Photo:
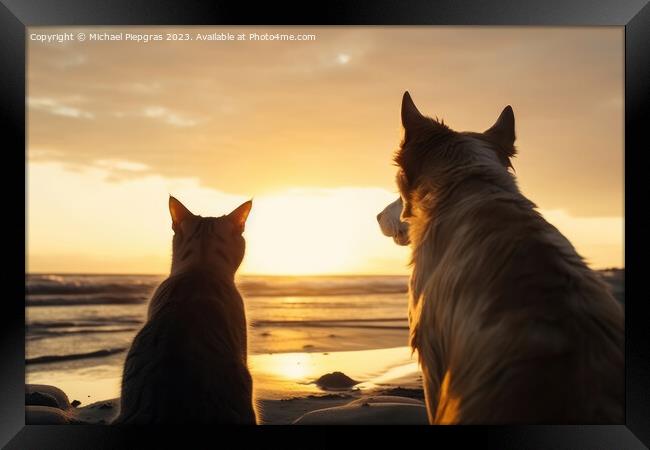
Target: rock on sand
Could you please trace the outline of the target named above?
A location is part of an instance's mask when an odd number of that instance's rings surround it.
[[[43,385],[33,385],[27,384],[25,387],[25,418],[26,424],[65,424],[75,422],[68,411],[71,407],[68,397],[63,391],[53,386]]]
[[[320,387],[324,389],[343,389],[350,388],[361,382],[354,380],[348,376],[341,372],[337,372],[329,373],[324,375],[317,379],[314,383]]]

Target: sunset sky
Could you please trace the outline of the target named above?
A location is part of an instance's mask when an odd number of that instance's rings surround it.
[[[168,273],[172,232],[167,205],[168,193],[177,196],[191,211],[204,216],[225,214],[252,196],[254,203],[246,230],[247,252],[240,274],[407,274],[408,251],[381,235],[374,216],[397,196],[391,157],[401,138],[399,111],[403,92],[408,89],[422,113],[440,117],[455,130],[482,131],[491,125],[506,104],[515,109],[518,155],[514,162],[520,188],[571,241],[594,268],[623,266],[623,28],[340,27],[120,28],[33,28],[28,29],[27,271],[55,273]],[[45,43],[29,40],[30,33],[66,32],[210,33],[215,32],[316,34],[316,41],[210,42],[86,42]]]

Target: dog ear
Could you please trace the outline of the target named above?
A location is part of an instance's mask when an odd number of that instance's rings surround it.
[[[172,196],[170,194],[169,201],[169,209],[172,220],[172,228],[175,232],[181,223],[187,218],[193,216],[193,215],[182,203]]]
[[[245,223],[252,207],[252,200],[250,200],[245,202],[230,213],[227,217],[232,221],[235,226],[235,232],[240,234],[244,232],[245,227]]]
[[[494,125],[483,133],[501,145],[504,149],[508,149],[512,153],[508,156],[514,155],[515,129],[515,120],[513,111],[511,106],[507,105],[503,110]]]
[[[431,120],[421,114],[415,105],[408,91],[405,91],[402,102],[401,113],[402,124],[405,131],[405,140],[412,138],[431,124]]]

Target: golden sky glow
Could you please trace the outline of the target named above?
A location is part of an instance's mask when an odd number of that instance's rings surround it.
[[[481,130],[490,126],[507,103],[515,109],[519,155],[514,162],[521,189],[572,242],[594,267],[623,266],[623,28],[548,28],[365,27],[237,28],[210,29],[193,27],[185,29],[139,28],[140,32],[263,32],[314,33],[315,42],[91,42],[43,43],[28,40],[28,271],[35,272],[166,273],[169,268],[172,233],[167,210],[167,194],[174,194],[198,215],[222,215],[250,197],[255,199],[246,232],[248,248],[241,272],[263,274],[365,273],[406,273],[408,252],[380,234],[374,215],[397,196],[391,157],[400,140],[399,105],[403,91],[408,89],[423,113],[441,117],[455,130]],[[30,28],[28,32],[125,31],[118,28],[64,29]]]

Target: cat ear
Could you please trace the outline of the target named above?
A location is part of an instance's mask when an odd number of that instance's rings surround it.
[[[172,227],[175,231],[182,222],[187,218],[193,216],[193,215],[182,203],[172,196],[170,194],[169,201],[169,208],[172,221]]]
[[[235,226],[235,232],[242,234],[245,228],[245,223],[252,207],[252,200],[250,200],[245,202],[230,213],[227,217],[232,221]]]

